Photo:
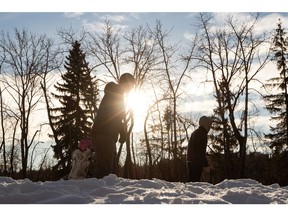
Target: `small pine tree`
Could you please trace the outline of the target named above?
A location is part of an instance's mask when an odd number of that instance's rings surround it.
[[[91,72],[85,59],[85,53],[81,50],[79,41],[75,41],[72,45],[72,49],[69,51],[69,55],[66,57],[65,66],[66,72],[61,77],[63,81],[62,83],[58,82],[55,86],[56,90],[61,94],[53,94],[62,106],[52,109],[53,114],[52,117],[53,125],[56,130],[56,134],[58,142],[53,146],[54,156],[59,161],[54,168],[57,170],[61,170],[61,175],[67,175],[71,168],[71,160],[72,152],[77,148],[79,140],[90,136],[90,131],[96,111],[96,104],[98,97],[97,83],[92,80]]]
[[[273,42],[273,48],[274,56],[273,60],[276,61],[277,68],[280,72],[279,76],[268,80],[268,84],[264,85],[267,87],[271,87],[273,89],[277,88],[276,94],[267,95],[263,97],[266,102],[266,107],[269,112],[275,115],[270,118],[278,122],[275,127],[270,127],[271,133],[265,135],[265,137],[272,141],[270,147],[273,148],[275,147],[275,151],[278,152],[288,147],[288,111],[288,104],[287,85],[288,79],[287,74],[288,70],[287,65],[287,59],[288,51],[287,53],[288,43],[288,38],[285,37],[286,33],[279,22],[276,31]]]

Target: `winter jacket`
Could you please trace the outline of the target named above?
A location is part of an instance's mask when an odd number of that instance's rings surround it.
[[[187,162],[190,163],[196,164],[198,166],[202,167],[206,167],[208,166],[208,162],[206,156],[207,139],[207,135],[210,129],[212,124],[212,120],[206,116],[202,116],[199,121],[199,123],[200,127],[193,132],[191,136],[188,144],[187,155]]]
[[[72,157],[72,168],[68,176],[68,179],[82,179],[86,178],[88,171],[88,169],[94,154],[90,149],[84,150],[86,151],[82,151],[79,149],[77,149],[73,152]]]
[[[125,115],[125,111],[123,95],[122,91],[119,85],[111,82],[106,85],[104,92],[104,96],[100,104],[97,114],[96,118],[95,118],[91,133],[92,137],[99,135],[105,135],[111,138],[116,142],[117,142],[119,134],[124,137],[123,120]]]
[[[207,137],[207,130],[203,127],[201,126],[193,132],[191,136],[188,144],[187,155],[187,162],[193,163],[198,165],[202,167],[206,167],[208,166],[208,162],[206,158]]]

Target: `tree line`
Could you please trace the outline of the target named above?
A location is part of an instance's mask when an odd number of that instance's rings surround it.
[[[108,21],[104,22],[102,28],[95,31],[82,30],[81,32],[63,28],[57,30],[58,43],[44,35],[34,34],[27,29],[14,29],[13,35],[2,31],[0,38],[0,103],[1,123],[0,170],[1,174],[15,178],[29,178],[33,180],[57,180],[68,174],[71,168],[71,154],[76,149],[79,139],[90,137],[90,131],[101,97],[101,92],[107,80],[118,81],[121,74],[129,70],[136,79],[136,89],[144,91],[149,88],[152,102],[146,110],[142,133],[138,134],[133,133],[134,115],[132,110],[127,110],[127,117],[125,122],[130,139],[123,145],[117,145],[117,175],[129,178],[159,178],[171,181],[186,181],[186,148],[184,144],[189,139],[191,131],[198,127],[197,119],[201,113],[201,106],[197,113],[185,113],[181,108],[189,96],[189,82],[196,87],[195,78],[199,73],[205,78],[199,82],[212,85],[215,104],[211,111],[214,123],[209,136],[209,161],[213,168],[206,181],[216,183],[227,178],[252,178],[267,184],[277,182],[282,185],[288,185],[288,172],[285,168],[288,162],[287,147],[288,120],[287,71],[287,52],[288,40],[281,21],[275,23],[276,28],[267,33],[255,31],[260,19],[259,14],[252,14],[244,21],[236,16],[227,16],[220,27],[211,13],[199,13],[194,28],[195,33],[186,43],[171,41],[170,37],[174,29],[165,29],[158,19],[153,26],[137,26],[125,32]],[[265,107],[271,114],[270,133],[265,134],[256,129],[255,120],[260,114],[259,99],[265,101]],[[264,83],[259,80],[259,76],[265,76],[267,64],[272,61],[275,65],[275,77]],[[40,154],[36,146],[43,145],[44,127],[49,128],[50,143]],[[42,155],[38,166],[35,165],[35,157]],[[33,125],[36,116],[41,122]],[[53,153],[53,158],[48,154],[51,149]]]

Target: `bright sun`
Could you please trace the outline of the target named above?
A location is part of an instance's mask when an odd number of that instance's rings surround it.
[[[135,132],[139,132],[139,131],[143,130],[145,117],[146,117],[147,111],[149,107],[149,102],[148,98],[144,93],[139,90],[133,90],[128,94],[127,99],[127,101],[126,106],[128,110],[130,109],[133,111],[134,115],[134,128],[133,128]]]

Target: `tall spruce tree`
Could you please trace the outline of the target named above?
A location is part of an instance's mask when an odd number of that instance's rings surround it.
[[[91,76],[91,71],[85,59],[85,54],[80,47],[80,43],[76,41],[72,44],[72,48],[69,52],[69,54],[66,58],[65,65],[66,72],[61,76],[62,81],[57,83],[55,87],[59,94],[53,94],[59,101],[61,105],[58,107],[51,110],[53,114],[51,119],[56,132],[57,142],[55,146],[53,146],[54,156],[59,161],[54,168],[61,172],[58,174],[64,176],[68,174],[71,168],[71,160],[72,152],[77,148],[79,140],[90,136],[90,131],[96,111],[96,103],[98,100],[98,93],[97,84]]]
[[[277,121],[277,124],[273,127],[272,125],[270,128],[271,133],[266,134],[266,138],[271,139],[271,145],[269,146],[279,153],[284,149],[288,147],[288,104],[287,85],[288,79],[287,74],[288,70],[287,66],[287,62],[288,50],[287,52],[288,44],[288,39],[285,35],[287,34],[282,27],[280,19],[278,25],[278,28],[274,31],[276,31],[273,42],[273,48],[274,56],[273,60],[276,62],[278,71],[280,71],[279,77],[271,78],[265,86],[270,87],[274,89],[275,94],[267,95],[263,97],[266,102],[266,108],[272,115],[271,119]]]

